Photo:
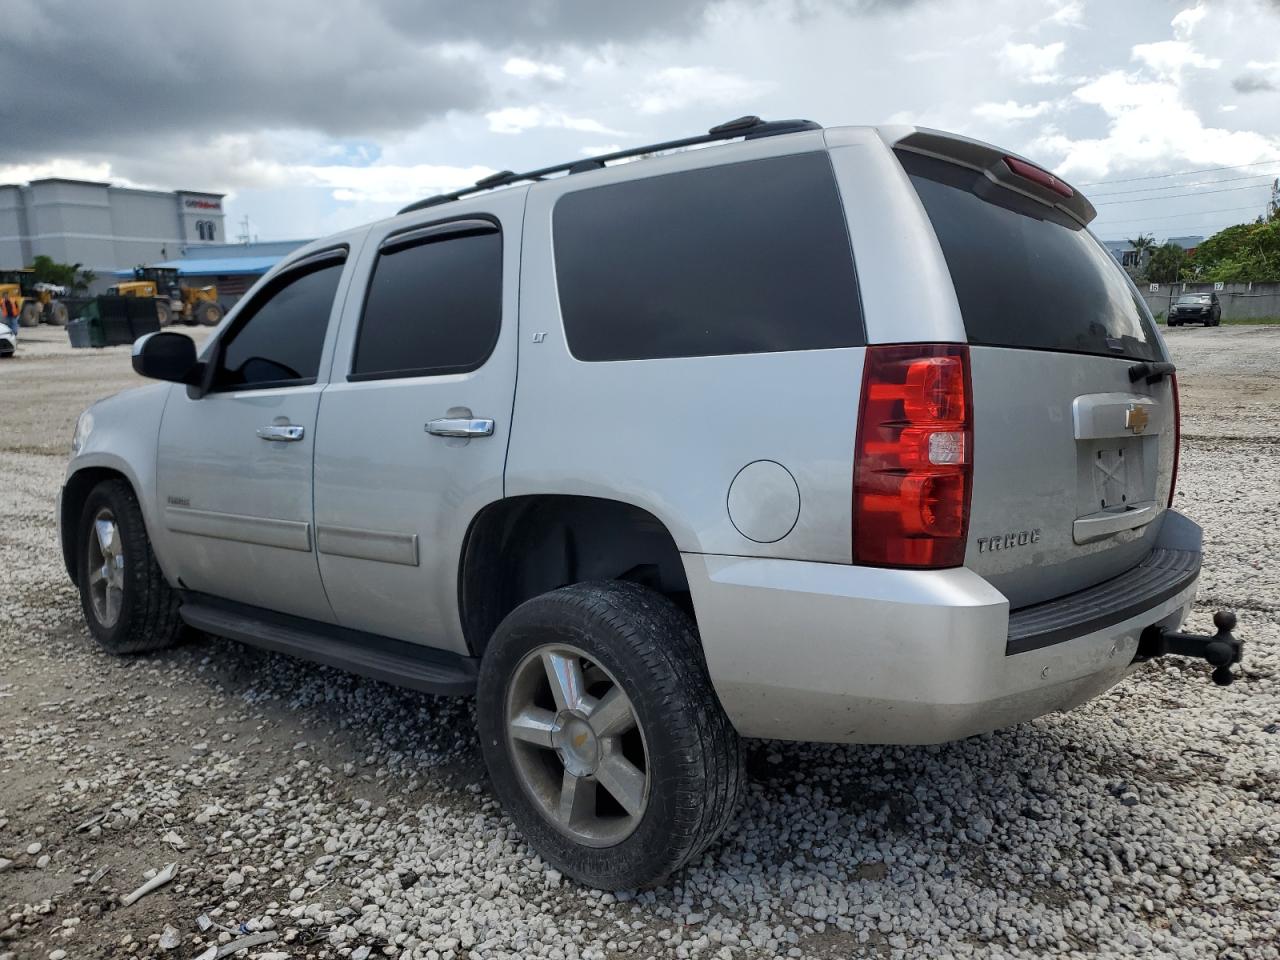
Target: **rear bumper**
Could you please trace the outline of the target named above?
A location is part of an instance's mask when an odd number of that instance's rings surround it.
[[[1101,610],[1078,595],[1029,609],[1053,629],[1053,640],[1013,652],[1015,633],[1027,610],[1010,615],[1007,599],[979,575],[965,568],[936,571],[902,571],[794,561],[688,554],[684,559],[711,678],[727,714],[744,736],[835,742],[904,743],[942,742],[1008,726],[1079,704],[1111,687],[1131,668],[1142,631],[1153,624],[1176,630],[1192,605],[1198,580],[1199,527],[1169,510],[1158,549],[1195,554],[1194,569],[1180,569],[1134,604],[1132,593],[1114,588],[1115,606]],[[1118,586],[1133,570],[1086,593]]]

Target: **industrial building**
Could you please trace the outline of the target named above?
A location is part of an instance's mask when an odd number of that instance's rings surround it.
[[[193,191],[157,191],[120,187],[105,183],[50,177],[25,184],[0,185],[0,269],[27,266],[36,255],[45,255],[60,263],[78,264],[98,275],[92,290],[98,292],[116,281],[116,271],[178,257],[184,248],[225,241],[223,194]]]

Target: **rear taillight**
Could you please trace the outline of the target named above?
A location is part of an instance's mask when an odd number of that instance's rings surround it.
[[[972,407],[968,346],[952,344],[868,346],[863,381],[861,415],[855,454],[853,558],[857,564],[928,568],[951,567],[963,564],[968,522],[972,471]]]
[[[1176,374],[1170,374],[1171,397],[1173,406],[1174,435],[1173,464],[1168,502],[1168,506],[1172,507],[1176,489],[1177,477],[1179,464],[1180,442],[1180,402]]]

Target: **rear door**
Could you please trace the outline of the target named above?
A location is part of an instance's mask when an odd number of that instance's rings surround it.
[[[516,375],[516,335],[523,191],[507,191],[466,207],[394,220],[371,231],[357,276],[369,278],[361,296],[350,299],[331,377],[320,404],[314,473],[317,546],[324,587],[340,625],[403,640],[466,653],[457,608],[457,576],[460,551],[472,518],[486,504],[501,498]]]
[[[966,564],[998,587],[1016,608],[1086,588],[1134,566],[1152,547],[1169,496],[1175,448],[1175,416],[1171,379],[1130,379],[1135,363],[1168,359],[1149,313],[1119,265],[1085,227],[1065,212],[992,180],[983,171],[899,148],[898,155],[932,223],[950,271],[970,347],[974,418],[974,475]]]

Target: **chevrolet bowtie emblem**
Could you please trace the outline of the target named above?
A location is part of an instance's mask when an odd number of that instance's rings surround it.
[[[1131,404],[1126,412],[1125,419],[1125,428],[1131,431],[1135,434],[1141,434],[1149,423],[1149,416],[1143,405]]]

